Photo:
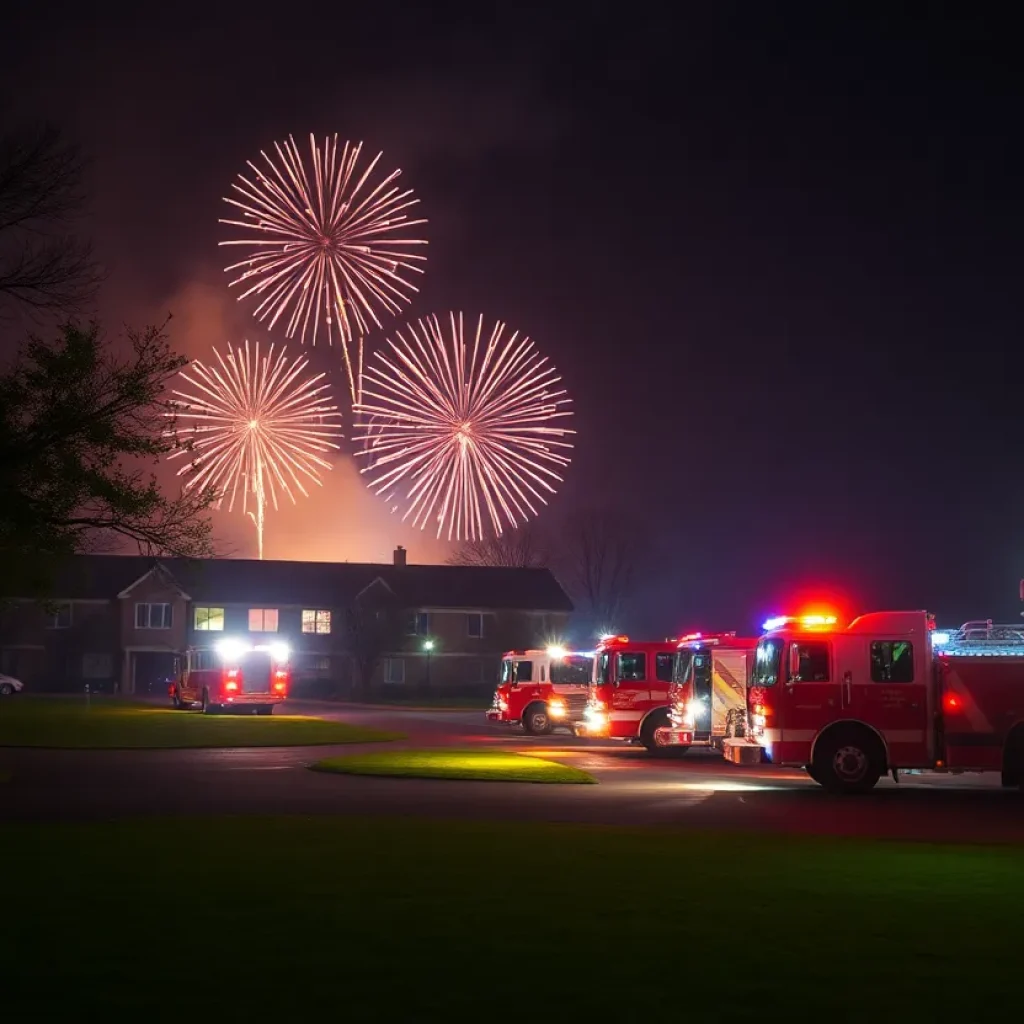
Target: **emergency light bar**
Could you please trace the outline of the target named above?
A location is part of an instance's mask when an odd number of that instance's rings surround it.
[[[568,652],[564,647],[555,645],[547,647],[547,653],[551,658],[558,659],[564,658]]]
[[[817,628],[835,625],[837,620],[835,616],[814,614],[801,616],[778,616],[770,618],[763,623],[764,632],[772,632],[784,628],[789,625],[795,624],[805,628]]]

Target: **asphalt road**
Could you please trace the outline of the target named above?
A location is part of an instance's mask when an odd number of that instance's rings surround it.
[[[397,746],[491,746],[534,752],[584,768],[598,779],[597,787],[361,778],[309,772],[307,765],[321,757],[368,748],[339,747],[158,751],[52,751],[7,749],[3,754],[4,766],[14,771],[14,781],[0,786],[0,821],[102,819],[122,816],[220,814],[332,814],[555,821],[874,836],[939,841],[1024,841],[1024,796],[1001,789],[996,776],[914,776],[882,782],[870,795],[853,798],[831,797],[801,774],[765,766],[735,767],[712,755],[692,752],[680,760],[653,760],[642,750],[615,743],[581,740],[562,732],[538,739],[485,723],[482,713],[351,710],[316,708],[315,714],[404,731],[410,738]]]

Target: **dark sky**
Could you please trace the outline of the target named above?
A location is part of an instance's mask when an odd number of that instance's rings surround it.
[[[842,596],[844,608],[928,607],[949,625],[971,616],[1018,617],[1017,582],[1024,573],[1024,447],[1021,440],[1021,87],[1015,34],[973,5],[966,15],[903,20],[836,5],[716,4],[593,6],[588,14],[478,13],[444,5],[256,5],[179,4],[105,19],[90,5],[30,5],[0,33],[0,88],[14,114],[55,118],[77,137],[94,159],[94,236],[111,274],[99,310],[110,325],[175,312],[175,341],[191,355],[208,354],[211,343],[266,336],[227,291],[217,222],[222,197],[244,161],[286,134],[339,133],[385,152],[421,197],[430,239],[428,271],[412,315],[458,309],[504,319],[533,336],[558,364],[576,400],[578,445],[564,490],[547,514],[553,524],[581,503],[611,501],[629,508],[652,549],[634,615],[619,627],[654,634],[690,628],[745,628],[823,590]],[[270,522],[269,556],[382,557],[399,541],[422,561],[440,551],[402,528],[361,487],[345,456],[320,497]],[[316,352],[320,365],[337,369],[337,353]]]

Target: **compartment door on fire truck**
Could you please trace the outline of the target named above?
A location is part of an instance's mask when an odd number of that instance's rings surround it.
[[[746,683],[748,672],[748,652],[744,650],[719,650],[711,649],[710,656],[712,661],[711,704],[712,719],[711,723],[712,735],[718,737],[726,737],[730,720],[743,714],[746,704]]]
[[[840,688],[833,666],[832,645],[826,638],[798,637],[788,644],[787,654],[782,666],[783,679],[779,695],[779,720],[781,728],[779,746],[773,753],[773,759],[781,763],[808,763],[813,742],[818,733],[828,724],[840,717]]]
[[[928,688],[930,684],[930,665],[924,636],[916,644],[911,637],[891,637],[875,639],[868,638],[851,649],[850,664],[837,666],[844,684],[844,716],[863,721],[877,729],[886,742],[890,767],[928,765],[932,754],[930,744]]]

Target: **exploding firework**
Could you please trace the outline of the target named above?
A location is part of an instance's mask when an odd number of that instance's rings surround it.
[[[427,221],[409,219],[406,211],[418,203],[410,189],[402,190],[393,184],[402,172],[396,169],[374,185],[374,172],[383,154],[379,153],[360,173],[357,168],[363,144],[339,143],[338,136],[325,139],[322,149],[310,135],[311,174],[293,138],[275,144],[276,160],[262,150],[263,167],[248,161],[254,177],[240,174],[226,202],[241,211],[241,219],[222,219],[220,223],[244,230],[246,236],[219,243],[251,250],[247,257],[225,269],[237,275],[229,284],[243,287],[239,300],[254,296],[259,300],[253,314],[272,328],[284,316],[287,337],[315,343],[320,332],[332,345],[336,337],[341,345],[354,401],[357,396],[363,357],[363,338],[373,324],[379,327],[378,310],[397,314],[418,289],[408,279],[412,272],[421,273],[425,257],[409,250],[427,243],[405,233]]]
[[[215,488],[220,496],[215,506],[220,509],[225,498],[232,512],[240,495],[242,508],[256,524],[259,556],[263,558],[264,519],[268,500],[276,511],[279,495],[296,503],[296,491],[307,497],[306,483],[321,484],[320,470],[332,468],[325,456],[340,446],[340,414],[331,400],[324,373],[308,375],[305,355],[289,360],[283,348],[275,357],[273,344],[261,359],[258,342],[251,352],[248,340],[243,348],[229,348],[226,359],[214,348],[215,366],[195,361],[180,375],[191,391],[174,390],[170,415],[177,421],[169,433],[184,443],[169,456],[173,459],[190,453],[192,461],[178,470],[178,476],[186,476],[186,488]],[[190,424],[184,431],[179,428],[180,421]]]
[[[486,338],[482,318],[466,333],[462,314],[452,314],[447,338],[437,317],[429,317],[399,332],[365,369],[361,402],[357,407],[356,455],[367,460],[360,472],[368,474],[370,486],[421,529],[436,520],[439,539],[446,531],[449,540],[474,540],[484,536],[486,522],[500,536],[505,525],[517,527],[536,514],[562,480],[561,471],[570,464],[571,431],[562,425],[571,414],[570,401],[555,368],[538,353],[532,341],[498,322]]]

